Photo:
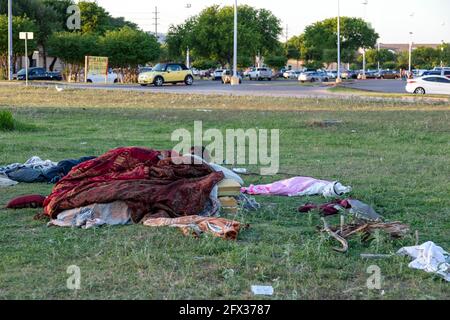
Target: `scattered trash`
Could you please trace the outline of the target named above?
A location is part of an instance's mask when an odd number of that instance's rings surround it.
[[[429,273],[434,273],[444,279],[448,282],[450,282],[450,257],[448,253],[441,247],[430,241],[429,241],[419,246],[403,247],[397,253],[398,255],[409,256],[414,259],[408,266],[413,269],[422,270]]]
[[[364,259],[381,259],[390,258],[394,256],[393,254],[360,254],[360,257]]]
[[[274,290],[272,286],[268,286],[252,285],[251,288],[253,294],[256,295],[264,295],[271,296],[274,294]]]
[[[323,127],[327,127],[339,125],[343,123],[343,121],[341,120],[322,120],[316,121],[318,120],[310,122],[311,127],[312,126]]]
[[[358,200],[350,199],[341,200],[337,199],[329,203],[319,205],[308,203],[304,205],[299,208],[299,212],[305,213],[309,212],[314,209],[318,209],[320,213],[324,216],[330,216],[338,214],[340,212],[347,212],[352,215],[357,219],[368,221],[378,222],[382,221],[382,217],[370,206]]]
[[[361,221],[343,226],[331,227],[330,228],[325,218],[321,218],[324,225],[320,232],[326,232],[332,237],[342,244],[342,248],[333,248],[335,251],[344,253],[348,251],[348,244],[347,239],[356,234],[362,235],[362,240],[367,241],[375,230],[382,230],[389,234],[392,238],[400,238],[406,235],[409,231],[409,226],[400,222],[381,223],[373,222],[361,222]]]

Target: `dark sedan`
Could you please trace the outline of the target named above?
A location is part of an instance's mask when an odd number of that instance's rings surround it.
[[[52,80],[61,81],[62,77],[61,73],[57,72],[48,72],[43,68],[38,67],[28,68],[28,80]],[[26,80],[26,71],[25,69],[21,69],[17,74],[17,80],[22,80],[20,81]]]

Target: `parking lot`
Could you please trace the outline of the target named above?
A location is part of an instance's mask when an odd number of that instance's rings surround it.
[[[224,94],[256,96],[291,97],[308,97],[325,96],[330,95],[328,89],[333,83],[300,84],[297,80],[284,80],[264,81],[252,81],[244,80],[242,84],[238,86],[234,86],[223,84],[219,81],[203,80],[196,80],[192,86],[187,86],[183,84],[174,85],[168,84],[161,87],[156,87],[152,86],[142,87],[136,84],[105,84],[63,83],[57,85],[61,87],[74,88],[121,90],[174,93],[187,94]],[[357,80],[344,84],[346,87],[363,90],[386,93],[405,93],[405,82],[400,80]],[[34,85],[44,85],[41,83],[34,83]],[[50,85],[55,85],[55,83],[51,83]]]

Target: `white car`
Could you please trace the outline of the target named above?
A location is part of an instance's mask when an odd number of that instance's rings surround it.
[[[297,80],[301,73],[301,71],[291,70],[289,70],[283,73],[283,77],[286,79],[293,79]]]
[[[117,83],[121,81],[121,76],[120,76],[111,69],[107,70],[109,71],[105,80],[105,75],[100,74],[90,73],[88,74],[86,82],[89,83],[105,83],[105,82],[110,84],[113,83]]]
[[[301,73],[299,77],[298,76],[298,81],[303,82],[301,83],[308,82],[327,82],[330,80],[325,72],[317,71],[315,72],[305,72]]]
[[[267,68],[254,68],[249,72],[248,76],[250,80],[261,80],[265,79],[271,81],[272,79],[273,74],[271,69]]]
[[[431,76],[425,76],[420,78],[410,79],[407,81],[406,90],[408,93],[421,94],[443,94],[450,95],[450,79],[443,76],[437,76],[433,75]]]
[[[222,74],[224,70],[222,69],[217,69],[212,73],[211,77],[213,81],[217,81],[222,79]]]

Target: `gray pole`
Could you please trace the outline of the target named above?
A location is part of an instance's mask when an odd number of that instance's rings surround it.
[[[234,15],[234,48],[233,67],[233,76],[236,77],[237,77],[237,54],[238,48],[237,44],[238,40],[237,28],[238,20],[238,5],[237,0],[235,0]]]
[[[380,42],[378,42],[378,51],[377,49],[378,53],[378,63],[377,61],[378,67],[378,72],[380,72]]]
[[[412,38],[413,32],[410,32],[410,37],[411,37],[409,45],[409,73],[408,77],[411,73],[412,69],[412,52],[413,40]]]
[[[26,86],[28,86],[28,49],[27,44],[28,36],[28,32],[26,32],[25,43],[25,61],[26,77]]]
[[[340,38],[340,0],[338,0],[338,9],[337,28],[337,51],[338,56],[337,67],[337,77],[336,82],[341,82],[341,65]]]
[[[12,0],[8,0],[8,80],[12,81],[13,75],[13,40],[12,19]]]

